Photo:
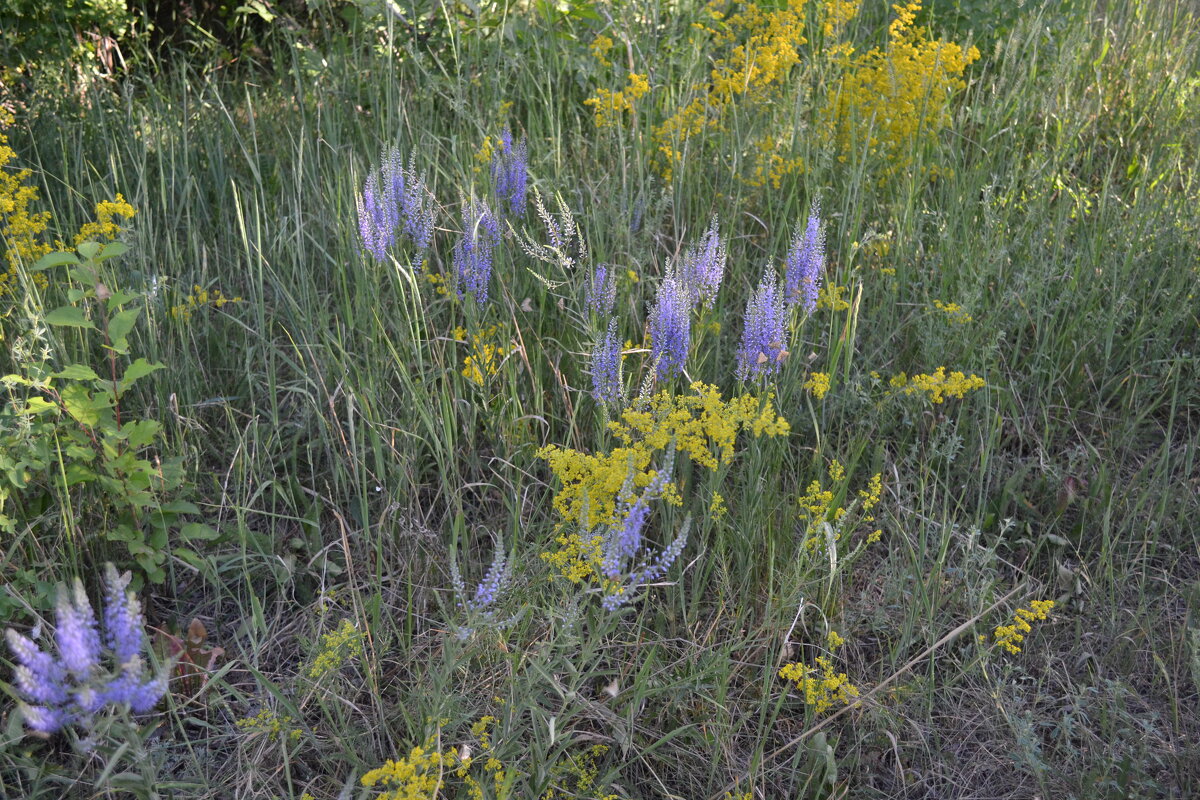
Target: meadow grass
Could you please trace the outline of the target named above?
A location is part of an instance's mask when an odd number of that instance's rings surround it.
[[[761,99],[748,94],[707,110],[720,123],[689,139],[667,176],[655,130],[695,98],[711,98],[711,67],[730,47],[695,29],[706,8],[631,4],[573,12],[513,6],[457,17],[424,44],[404,37],[395,20],[316,61],[303,40],[281,40],[268,67],[214,69],[179,60],[22,115],[7,135],[59,231],[74,231],[118,191],[138,210],[123,236],[133,249],[109,267],[113,287],[146,293],[133,352],[167,366],[132,389],[126,405],[164,424],[163,452],[183,456],[193,500],[219,537],[167,561],[167,579],[141,591],[151,626],[182,636],[193,616],[207,629],[195,651],[212,657],[202,681],[178,681],[145,726],[144,759],[116,746],[81,753],[26,735],[14,703],[0,738],[0,796],[377,797],[389,774],[362,779],[394,758],[395,796],[490,797],[1187,797],[1200,790],[1200,644],[1197,515],[1200,510],[1200,219],[1197,188],[1200,23],[1188,3],[1081,4],[1069,13],[1029,10],[1004,35],[984,39],[938,124],[889,151],[871,146],[884,121],[852,118],[847,150],[835,145],[822,114],[855,62],[832,51],[812,3],[799,59]],[[688,543],[674,564],[617,611],[602,610],[603,578],[575,585],[546,557],[574,532],[551,501],[565,486],[540,454],[549,445],[590,454],[612,452],[622,412],[591,397],[590,353],[609,320],[586,309],[584,286],[598,263],[613,265],[627,405],[640,393],[687,397],[692,380],[715,385],[726,402],[746,392],[788,421],[786,436],[740,434],[732,458],[710,467],[690,459],[683,440],[653,451],[639,491],[672,453],[680,505],[655,500],[644,538],[658,552],[687,524]],[[540,261],[517,240],[549,241],[532,199],[498,247],[486,305],[455,293],[452,249],[461,232],[460,201],[489,192],[489,162],[476,154],[506,127],[528,140],[530,182],[560,224],[571,213],[588,252],[566,247]],[[5,623],[25,631],[49,612],[38,593],[123,555],[87,527],[106,523],[83,496],[44,489],[7,500],[17,522],[4,536],[5,580],[21,598]],[[816,198],[825,224],[826,287],[844,287],[844,299],[794,317],[779,373],[765,382],[734,381],[744,306],[768,263],[778,268]],[[668,269],[716,216],[730,256],[716,305],[694,312],[686,373],[652,385],[646,317]],[[359,243],[356,196],[388,147],[412,162],[441,206],[428,252],[400,243],[379,263]],[[64,287],[37,290],[27,287],[4,298],[4,337],[17,342]],[[647,75],[651,90],[603,128],[585,99],[626,86],[628,72]],[[886,41],[891,12],[870,6],[837,34],[862,53]],[[917,386],[940,367],[986,384],[938,403]],[[42,335],[57,365],[96,358],[99,348],[55,328]],[[1010,654],[996,631],[1046,599],[1055,607]],[[509,556],[509,584],[494,604],[472,601],[499,548]],[[756,182],[758,142],[805,166]],[[614,40],[606,68],[590,47],[600,34]],[[829,377],[827,394],[804,388],[815,372]],[[218,308],[193,287],[232,299]],[[970,31],[938,34],[969,47]]]

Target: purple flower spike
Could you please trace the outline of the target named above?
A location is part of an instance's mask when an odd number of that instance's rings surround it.
[[[593,313],[601,316],[611,314],[615,305],[617,284],[617,270],[609,265],[601,263],[597,265],[586,287],[585,300],[588,307]]]
[[[638,585],[662,576],[681,553],[687,541],[687,524],[673,542],[652,558],[643,549],[642,531],[650,515],[650,501],[660,497],[671,480],[674,458],[674,444],[668,450],[665,463],[650,483],[635,500],[628,480],[622,495],[622,516],[609,527],[603,542],[601,571],[605,580],[605,592],[600,603],[606,611],[612,611],[632,600],[634,591]],[[637,568],[631,568],[639,553],[643,554]]]
[[[486,303],[488,296],[488,288],[493,263],[494,251],[500,241],[499,222],[483,200],[473,200],[464,204],[463,212],[464,232],[453,252],[453,262],[458,280],[457,287],[459,297],[469,292],[479,304]]]
[[[623,389],[621,377],[621,344],[617,330],[617,320],[614,316],[610,321],[606,334],[596,345],[592,355],[592,367],[593,395],[597,402],[618,405],[622,401]]]
[[[706,308],[712,308],[723,277],[727,259],[727,248],[720,238],[719,231],[718,218],[714,216],[708,229],[700,241],[689,246],[684,257],[683,272],[685,282],[691,294],[693,304],[703,303]]]
[[[109,563],[106,567],[107,591],[105,601],[105,643],[115,654],[118,665],[123,665],[140,656],[144,639],[144,620],[139,602],[134,594],[127,590],[131,580],[130,572],[120,573]]]
[[[85,680],[99,664],[100,642],[95,614],[85,592],[81,581],[75,579],[73,599],[64,588],[60,588],[56,613],[58,625],[56,637],[63,665],[78,680]]]
[[[502,546],[497,546],[491,566],[476,590],[473,600],[469,601],[467,605],[472,611],[484,611],[497,602],[507,587],[511,577],[510,564]]]
[[[691,302],[687,291],[680,280],[672,275],[668,275],[660,286],[655,304],[650,315],[649,327],[652,357],[656,367],[656,377],[661,381],[666,380],[681,372],[687,360],[690,344],[690,314]]]
[[[360,237],[364,249],[380,262],[386,261],[388,251],[397,241],[401,232],[409,237],[418,250],[424,250],[431,242],[434,223],[433,201],[425,185],[424,177],[416,174],[414,161],[410,159],[409,167],[405,170],[398,150],[393,148],[382,156],[380,166],[369,174],[364,183],[362,194],[356,197]]]
[[[73,723],[90,724],[90,717],[110,704],[127,704],[136,714],[151,711],[167,691],[165,673],[155,676],[145,676],[141,652],[144,644],[144,623],[139,602],[127,588],[131,579],[128,573],[120,576],[110,563],[106,568],[106,595],[104,643],[112,652],[117,674],[101,669],[101,640],[95,614],[80,581],[76,579],[72,593],[60,586],[55,639],[58,645],[58,659],[43,651],[29,638],[7,628],[6,637],[18,663],[15,673],[15,684],[28,702],[20,705],[26,724],[34,731],[49,734]]]
[[[785,264],[785,286],[786,298],[789,308],[797,304],[802,305],[805,313],[810,314],[815,310],[825,261],[825,244],[819,216],[819,206],[814,202],[808,221],[806,231],[802,234],[798,229],[794,234]]]
[[[507,204],[511,213],[515,216],[523,216],[526,204],[528,161],[526,140],[524,137],[514,145],[511,130],[506,129],[501,133],[500,145],[493,154],[491,165],[491,174],[494,196],[501,207]]]
[[[739,380],[769,376],[778,372],[786,355],[787,333],[784,304],[780,295],[774,269],[768,265],[757,289],[748,301],[745,314],[745,327],[738,357],[736,376]]]
[[[43,652],[32,640],[15,632],[11,629],[6,629],[6,637],[11,650],[17,658],[16,683],[21,692],[30,700],[37,704],[52,706],[61,705],[67,701],[68,696],[63,684],[67,671],[48,654]]]

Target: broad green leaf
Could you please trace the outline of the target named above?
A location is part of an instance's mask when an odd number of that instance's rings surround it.
[[[96,257],[96,261],[102,261],[122,255],[130,249],[128,245],[119,241],[112,241],[104,245]]]
[[[59,372],[53,373],[51,377],[68,379],[73,380],[99,380],[97,373],[89,366],[78,364],[73,364],[65,367]]]
[[[85,290],[77,288],[70,288],[67,292],[67,298],[69,302],[73,304],[86,297],[87,293]]]
[[[63,251],[56,251],[47,254],[39,259],[29,270],[33,272],[40,272],[58,266],[65,264],[79,264],[79,259],[74,253]]]
[[[122,433],[126,436],[127,441],[131,448],[139,449],[152,443],[161,429],[161,424],[154,420],[142,420],[125,424],[122,429]]]
[[[111,294],[107,301],[107,309],[111,312],[119,308],[131,300],[137,299],[141,295],[125,293],[119,290],[110,290]]]
[[[160,363],[152,363],[143,358],[138,358],[127,367],[121,379],[119,388],[117,394],[120,395],[127,391],[132,384],[139,379],[157,370],[164,368],[164,365]]]
[[[140,306],[129,309],[123,310],[114,315],[109,321],[108,332],[111,346],[115,351],[123,353],[128,349],[127,338],[141,312]]]
[[[90,427],[98,425],[110,407],[107,398],[95,398],[83,385],[73,384],[64,388],[61,393],[62,402],[70,416],[83,425]]]
[[[32,397],[27,399],[24,413],[36,415],[51,410],[57,410],[58,406],[52,402],[40,397]]]
[[[209,541],[215,540],[220,536],[219,532],[209,526],[202,523],[187,523],[181,527],[180,534],[183,539],[190,541],[198,540]]]
[[[55,325],[85,328],[95,330],[95,326],[84,314],[83,310],[75,306],[63,306],[48,313],[45,319],[48,324]]]
[[[199,514],[201,509],[193,503],[185,500],[174,500],[164,504],[160,508],[164,513],[185,514]]]
[[[87,483],[92,481],[97,477],[95,472],[91,469],[77,462],[73,462],[65,465],[63,472],[66,486],[73,486],[82,483]]]
[[[81,244],[76,248],[79,255],[85,259],[92,260],[98,255],[101,249],[100,243],[91,241],[88,241]]]

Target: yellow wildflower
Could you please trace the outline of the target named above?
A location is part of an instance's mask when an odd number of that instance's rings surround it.
[[[1029,609],[1017,608],[1014,614],[1013,622],[1009,625],[999,626],[994,630],[995,642],[1010,654],[1017,654],[1021,652],[1020,644],[1028,633],[1032,631],[1031,622],[1048,620],[1050,610],[1055,606],[1054,601],[1044,601],[1036,600],[1031,602]]]
[[[830,389],[830,376],[826,373],[812,373],[803,385],[816,399],[820,400],[827,394]]]
[[[836,702],[848,704],[859,696],[859,689],[850,683],[846,673],[836,673],[829,658],[825,656],[819,656],[815,659],[816,667],[812,667],[798,663],[789,663],[779,670],[779,676],[794,683],[795,687],[802,692],[805,703],[813,707],[817,714],[824,713]]]

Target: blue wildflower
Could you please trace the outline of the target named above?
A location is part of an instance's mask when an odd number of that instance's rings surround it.
[[[658,380],[666,380],[681,372],[687,360],[690,344],[690,317],[691,301],[687,290],[678,277],[669,274],[660,285],[655,304],[650,314],[649,329],[651,340],[651,352],[657,376]]]
[[[808,220],[807,227],[802,235],[798,228],[793,236],[785,264],[785,288],[786,300],[789,308],[799,303],[808,315],[815,311],[825,260],[825,243],[819,217],[819,206],[814,202]]]
[[[493,153],[491,164],[491,174],[494,196],[500,206],[507,204],[513,216],[523,216],[526,203],[527,179],[527,146],[525,136],[514,145],[512,133],[507,127],[501,134],[499,146]]]
[[[787,333],[784,304],[780,294],[774,269],[768,265],[758,287],[748,300],[745,315],[745,326],[741,345],[739,349],[736,376],[739,380],[764,377],[777,373],[788,353],[786,349]]]
[[[380,166],[367,176],[362,193],[356,197],[360,237],[364,248],[379,262],[386,261],[387,252],[396,242],[401,231],[407,235],[419,250],[427,248],[431,241],[434,221],[433,200],[425,185],[424,177],[416,174],[414,161],[410,159],[409,168],[405,169],[397,149],[393,148],[382,156]]]
[[[632,495],[632,486],[627,482],[621,501],[622,508],[618,520],[610,525],[603,539],[601,569],[604,580],[604,593],[601,604],[605,610],[611,611],[631,601],[637,586],[662,576],[681,553],[686,544],[688,525],[686,521],[679,535],[665,548],[652,558],[648,554],[633,568],[633,562],[643,550],[642,531],[650,515],[650,501],[660,497],[671,479],[674,459],[674,444],[668,450],[664,466],[635,500]]]
[[[451,581],[457,600],[457,606],[470,614],[472,618],[496,629],[506,627],[516,620],[516,616],[503,620],[496,620],[496,607],[510,588],[512,580],[512,564],[502,545],[498,543],[490,567],[473,594],[469,596],[456,562],[452,560],[450,564]],[[474,631],[471,627],[458,627],[457,632],[460,639],[465,639]]]
[[[457,290],[460,298],[469,292],[479,304],[486,303],[495,249],[501,240],[498,220],[484,201],[475,199],[464,203],[463,210],[464,231],[453,252],[453,262],[457,278]]]
[[[593,396],[597,402],[615,405],[620,404],[623,394],[623,387],[621,377],[621,344],[617,330],[617,320],[614,316],[610,321],[606,334],[595,346],[592,356],[592,368]]]
[[[589,309],[598,316],[602,316],[611,314],[615,305],[617,284],[617,270],[604,263],[597,265],[585,289],[585,302]]]
[[[693,304],[703,303],[706,308],[712,308],[723,277],[727,259],[727,248],[720,238],[718,219],[714,214],[709,228],[699,241],[690,245],[685,253],[682,271],[684,282],[690,292]]]
[[[101,642],[96,617],[80,581],[76,579],[72,593],[61,587],[56,611],[58,659],[41,650],[36,643],[10,629],[6,629],[6,639],[18,663],[15,673],[17,687],[28,702],[20,705],[26,724],[37,732],[49,734],[76,722],[84,721],[107,705],[127,704],[135,713],[147,713],[159,702],[166,690],[165,674],[146,676],[141,652],[144,644],[144,623],[137,599],[127,590],[130,574],[119,575],[110,563],[105,571],[107,583],[104,642],[112,652],[116,674],[101,669]]]

